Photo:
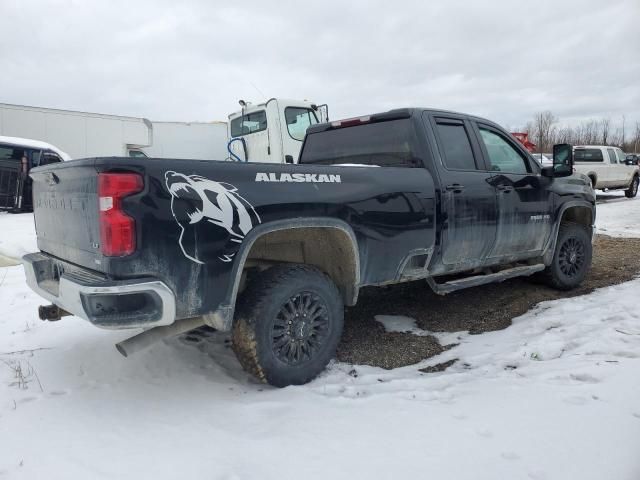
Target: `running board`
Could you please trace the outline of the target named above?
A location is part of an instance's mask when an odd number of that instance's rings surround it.
[[[436,283],[433,277],[427,278],[427,282],[434,292],[440,295],[444,295],[462,289],[492,283],[501,282],[508,279],[523,276],[528,276],[545,269],[545,264],[537,264],[535,265],[520,266],[500,271],[495,273],[483,275],[478,275],[454,280],[441,284]]]

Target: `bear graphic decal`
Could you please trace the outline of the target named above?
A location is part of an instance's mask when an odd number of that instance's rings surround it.
[[[237,193],[237,188],[230,184],[214,181],[198,175],[187,175],[173,171],[166,171],[165,176],[166,186],[171,196],[171,208],[173,216],[181,229],[179,245],[186,258],[199,264],[204,264],[216,259],[225,262],[231,262],[246,234],[257,224],[261,222],[260,217],[250,203]]]

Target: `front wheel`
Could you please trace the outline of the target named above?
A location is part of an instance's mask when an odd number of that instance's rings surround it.
[[[628,198],[633,198],[637,196],[640,179],[636,174],[633,179],[629,187],[625,192],[625,196]]]
[[[563,223],[560,227],[552,262],[542,273],[546,283],[555,288],[562,290],[569,290],[579,286],[585,277],[591,265],[592,255],[592,247],[591,238],[586,227],[575,223]]]
[[[237,357],[244,369],[262,381],[278,387],[307,383],[320,373],[334,356],[342,332],[344,312],[343,301],[335,285],[326,274],[312,266],[292,264],[275,266],[253,279],[243,294],[239,304],[232,334],[232,345]]]

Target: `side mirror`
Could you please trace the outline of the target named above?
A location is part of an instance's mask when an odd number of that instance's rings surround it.
[[[569,144],[558,144],[553,146],[553,166],[545,167],[542,170],[542,175],[548,177],[565,177],[573,174],[573,147]]]

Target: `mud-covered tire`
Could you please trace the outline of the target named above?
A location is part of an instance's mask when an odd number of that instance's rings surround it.
[[[628,198],[632,198],[636,197],[637,194],[640,181],[639,177],[636,174],[633,179],[629,187],[625,192],[625,196]]]
[[[540,279],[550,286],[560,290],[569,290],[579,286],[584,279],[591,265],[592,255],[592,246],[590,233],[584,225],[566,222],[561,224],[551,265],[541,272]]]
[[[342,333],[344,314],[343,300],[334,283],[325,273],[312,266],[295,264],[286,264],[273,267],[252,279],[239,301],[232,332],[232,347],[243,368],[258,379],[277,387],[307,383],[323,371],[329,361],[333,358]]]

